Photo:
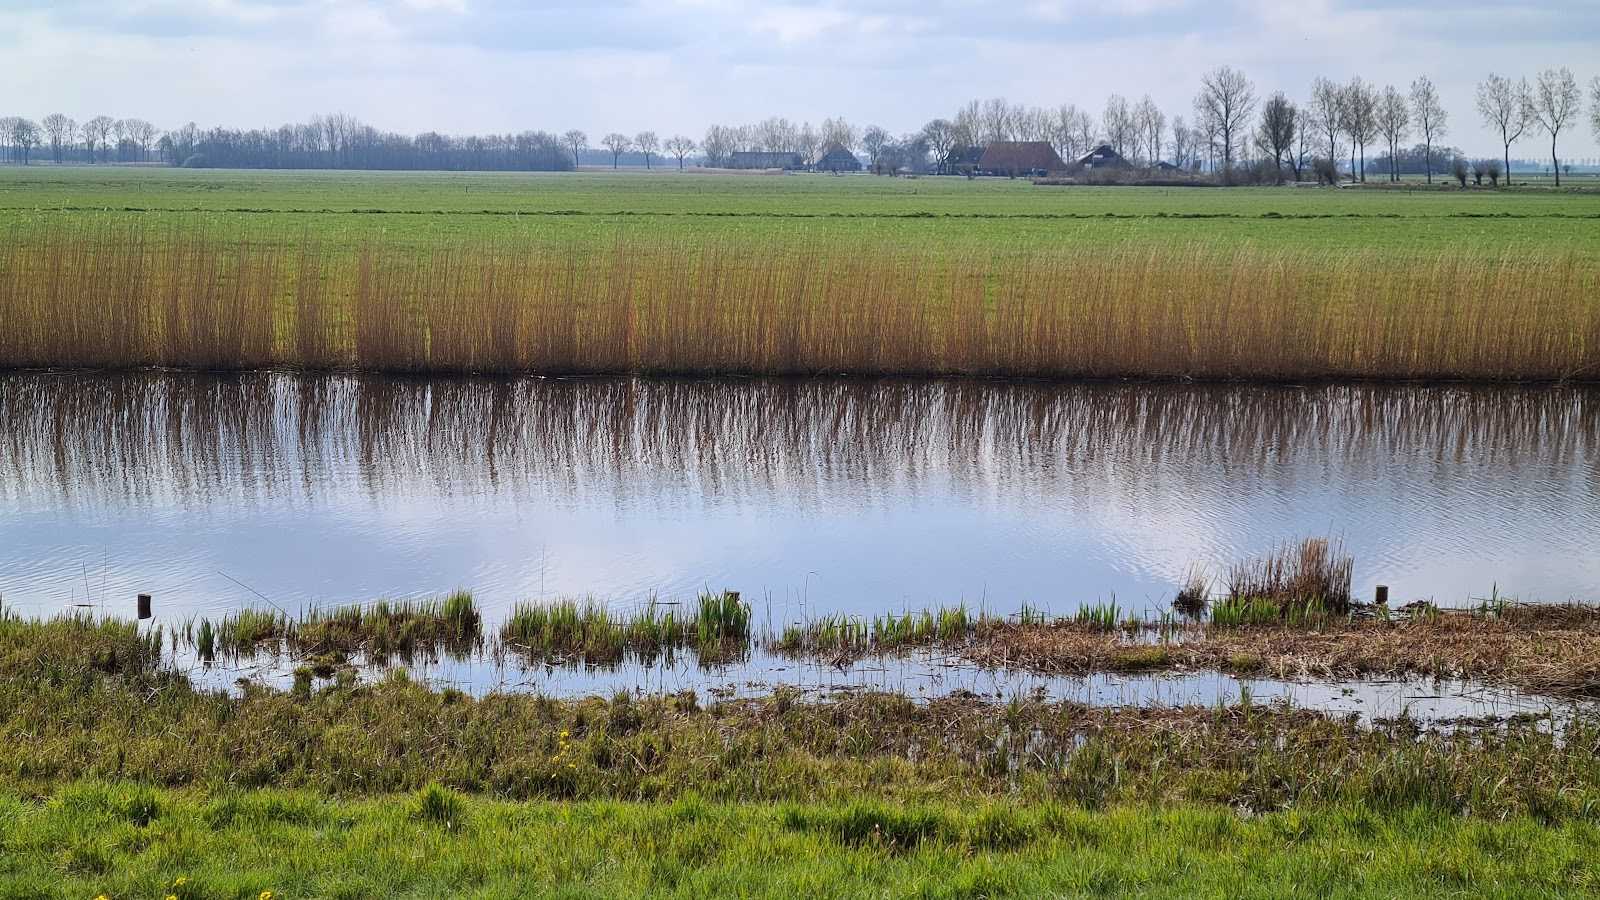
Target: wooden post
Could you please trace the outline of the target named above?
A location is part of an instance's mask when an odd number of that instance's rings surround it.
[[[1389,597],[1389,588],[1385,585],[1377,585],[1375,592],[1375,603],[1380,606],[1387,605]]]
[[[152,618],[152,597],[148,594],[139,594],[137,597],[137,619],[143,620]]]

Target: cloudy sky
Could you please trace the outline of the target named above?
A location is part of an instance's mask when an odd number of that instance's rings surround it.
[[[1026,0],[1008,5],[978,0],[822,0],[810,4],[708,0],[518,2],[486,0],[0,0],[0,52],[8,64],[3,114],[143,117],[167,128],[192,120],[204,125],[255,126],[302,120],[314,113],[343,111],[390,130],[470,132],[584,129],[594,137],[611,130],[701,134],[708,123],[754,121],[774,113],[815,122],[832,114],[905,132],[973,97],[999,96],[1039,106],[1075,102],[1098,114],[1109,92],[1153,96],[1169,114],[1188,114],[1199,73],[1224,62],[1243,69],[1263,93],[1280,88],[1298,100],[1316,74],[1406,85],[1420,73],[1434,78],[1451,113],[1449,141],[1484,156],[1499,148],[1473,111],[1473,85],[1489,71],[1531,76],[1544,66],[1569,65],[1585,85],[1600,72],[1600,1],[1556,0],[1540,4],[1465,0],[1124,0]],[[1586,114],[1563,144],[1563,156],[1600,157]],[[1537,157],[1549,148],[1528,139],[1513,154]]]

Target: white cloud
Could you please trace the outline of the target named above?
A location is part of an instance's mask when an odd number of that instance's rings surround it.
[[[1542,6],[1468,0],[1443,14],[1436,4],[1399,5],[1368,0],[1138,0],[1118,5],[1075,0],[1034,0],[1007,17],[980,0],[826,0],[810,5],[729,0],[545,0],[140,0],[134,5],[88,0],[17,0],[0,13],[0,42],[12,81],[8,114],[137,115],[164,124],[266,125],[340,109],[392,130],[502,131],[535,128],[699,133],[707,124],[780,115],[813,121],[835,114],[905,132],[973,97],[1006,96],[1013,101],[1052,106],[1070,102],[1097,112],[1112,90],[1134,98],[1148,93],[1171,114],[1187,114],[1201,72],[1224,62],[1246,70],[1263,94],[1279,89],[1302,98],[1316,74],[1404,86],[1421,73],[1438,83],[1451,112],[1449,141],[1486,155],[1494,144],[1472,110],[1473,85],[1490,71],[1531,75],[1547,65],[1569,64],[1584,83],[1600,72],[1593,50],[1600,42],[1600,26],[1575,1]],[[1593,134],[1576,130],[1562,145],[1573,156],[1599,156]]]

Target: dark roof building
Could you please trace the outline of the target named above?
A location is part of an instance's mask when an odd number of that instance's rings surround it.
[[[953,147],[944,163],[944,171],[949,174],[961,174],[965,175],[973,173],[977,168],[984,151],[983,146],[970,145]]]
[[[1076,168],[1087,169],[1128,168],[1132,165],[1109,145],[1103,144],[1076,160]]]
[[[787,152],[745,151],[736,151],[730,154],[729,167],[737,169],[773,169],[796,170],[804,168],[804,160],[800,154]]]
[[[1041,176],[1065,170],[1066,166],[1049,142],[1043,141],[995,141],[986,146],[977,166],[978,171],[985,174],[1012,176]]]
[[[842,145],[835,143],[828,146],[821,155],[814,166],[815,170],[821,172],[859,172],[862,168],[859,159]]]

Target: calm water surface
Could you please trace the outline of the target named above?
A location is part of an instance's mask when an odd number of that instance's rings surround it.
[[[146,373],[120,376],[0,375],[0,594],[8,607],[42,614],[85,602],[127,614],[135,591],[153,592],[164,618],[272,602],[285,608],[472,589],[493,620],[517,600],[590,595],[627,608],[651,595],[684,600],[703,587],[737,589],[754,600],[758,624],[780,625],[809,611],[865,613],[963,601],[1008,614],[1027,602],[1061,613],[1113,594],[1125,608],[1161,609],[1192,565],[1221,575],[1227,562],[1302,535],[1341,535],[1355,556],[1359,591],[1387,582],[1397,597],[1460,605],[1493,589],[1540,601],[1600,598],[1600,393],[1546,388],[1071,386],[975,382],[390,379],[259,374],[223,377]]]

